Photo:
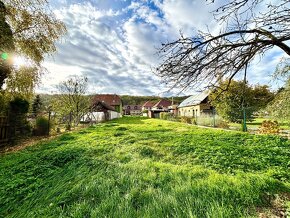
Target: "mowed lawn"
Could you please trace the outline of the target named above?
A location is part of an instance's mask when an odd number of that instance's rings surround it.
[[[289,208],[290,184],[290,141],[276,136],[251,135],[244,133],[199,128],[185,124],[153,119],[126,117],[75,132],[65,134],[49,142],[44,142],[17,152],[6,154],[0,156],[0,217],[129,217],[195,217],[199,218],[206,217],[219,218],[234,217],[267,217],[285,215]]]

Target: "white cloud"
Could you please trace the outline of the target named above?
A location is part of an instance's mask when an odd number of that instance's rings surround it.
[[[104,0],[91,3],[86,2],[74,4],[62,0],[62,7],[55,10],[56,16],[67,24],[68,33],[62,43],[58,44],[58,52],[53,59],[49,58],[43,64],[52,72],[45,76],[39,90],[45,91],[53,89],[54,85],[72,75],[86,75],[89,79],[89,92],[107,93],[157,95],[168,89],[160,85],[158,78],[152,73],[150,68],[159,62],[156,53],[162,42],[171,41],[178,38],[180,29],[187,36],[194,34],[197,29],[202,30],[209,28],[213,31],[217,31],[221,27],[216,24],[210,12],[218,5],[214,4],[207,5],[206,1],[194,0],[149,0],[135,1]],[[260,63],[254,62],[250,69],[254,72],[252,76],[256,82],[266,83],[267,78],[263,77],[265,71],[272,69],[281,55],[276,49],[267,56],[263,57],[265,61]]]

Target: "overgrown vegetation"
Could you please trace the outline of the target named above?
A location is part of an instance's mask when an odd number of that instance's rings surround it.
[[[253,120],[253,113],[262,109],[274,98],[274,94],[270,91],[268,86],[264,85],[259,85],[253,86],[246,84],[242,81],[236,81],[232,80],[230,85],[228,86],[229,80],[219,82],[219,86],[223,89],[217,89],[213,91],[210,95],[211,103],[216,109],[218,114],[228,121],[231,122],[241,123],[243,119],[243,109],[245,109],[247,120]],[[228,91],[223,91],[227,89],[227,88],[228,87]]]
[[[290,191],[289,186],[290,174],[289,170],[290,148],[290,142],[277,136],[253,135],[237,132],[229,132],[218,130],[202,129],[180,123],[160,120],[134,117],[127,117],[117,120],[108,122],[73,133],[67,133],[54,140],[28,148],[23,151],[0,156],[0,217],[185,217],[257,217],[266,210],[272,213],[285,213],[287,202],[283,196]],[[281,208],[272,211],[272,201],[276,198],[283,199]]]

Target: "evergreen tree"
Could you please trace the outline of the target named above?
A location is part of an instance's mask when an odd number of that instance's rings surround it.
[[[42,101],[41,100],[40,95],[36,95],[36,96],[33,102],[32,107],[32,112],[35,117],[41,112],[42,105]]]

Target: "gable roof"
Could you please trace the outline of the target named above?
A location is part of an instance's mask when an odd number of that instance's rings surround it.
[[[172,103],[172,102],[165,99],[161,99],[160,101],[156,103],[153,107],[161,108],[159,107],[163,108],[161,107],[167,107],[173,104]]]
[[[121,105],[122,102],[120,96],[119,96],[115,94],[97,94],[93,99],[93,103],[97,102],[98,101],[104,102],[106,104],[112,106]]]
[[[199,93],[197,94],[189,97],[182,102],[181,103],[178,107],[178,108],[190,106],[197,105],[199,104],[209,96],[209,91],[205,91],[201,93]]]
[[[147,101],[141,106],[144,107],[153,107],[155,103],[151,101]]]
[[[100,110],[104,109],[114,111],[116,111],[114,107],[113,109],[113,107],[109,105],[104,102],[97,100],[95,102],[94,100],[93,106],[93,110]]]

